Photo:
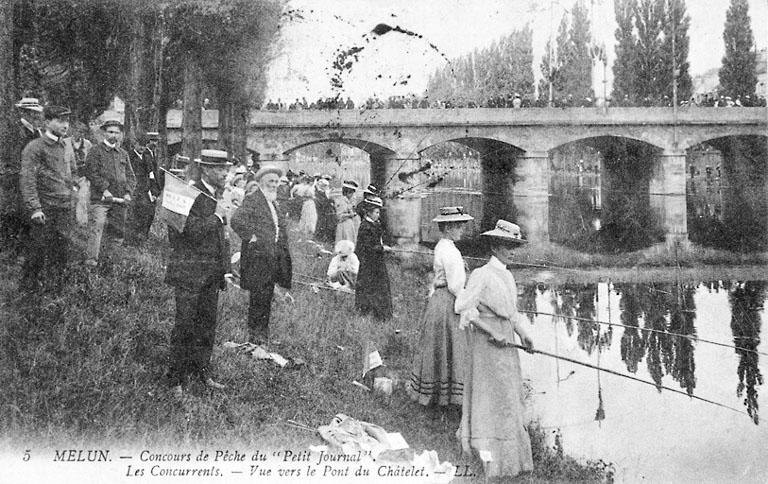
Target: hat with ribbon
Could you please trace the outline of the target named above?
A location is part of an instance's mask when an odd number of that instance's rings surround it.
[[[474,220],[474,217],[465,212],[462,206],[440,207],[440,214],[431,221],[436,222],[468,222]]]
[[[16,108],[29,110],[37,112],[43,112],[44,108],[40,103],[38,98],[27,97],[23,98],[17,103],[15,105]]]
[[[365,199],[364,202],[367,206],[368,209],[375,208],[381,208],[383,207],[383,203],[381,198],[375,196],[371,196],[371,197]]]
[[[356,191],[357,190],[359,186],[355,181],[349,180],[345,180],[342,184],[342,188],[354,190]]]
[[[372,184],[370,184],[363,190],[364,194],[372,195],[377,196],[379,193],[378,188]]]
[[[484,232],[480,235],[492,239],[499,242],[520,245],[527,244],[526,240],[522,238],[520,227],[512,222],[500,219],[498,220],[494,229],[489,231]]]
[[[100,129],[105,130],[110,127],[118,127],[122,131],[124,127],[122,122],[116,119],[107,119],[101,124]]]
[[[196,160],[200,165],[214,166],[218,165],[225,166],[232,166],[232,164],[228,159],[228,154],[225,150],[209,149],[203,149],[200,153],[200,159]]]

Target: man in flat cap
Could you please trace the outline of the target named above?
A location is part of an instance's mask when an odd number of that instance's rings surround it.
[[[28,230],[28,216],[24,213],[19,184],[19,179],[21,168],[21,153],[28,143],[41,135],[39,129],[43,108],[36,98],[24,98],[15,104],[18,115],[18,129],[12,140],[9,163],[0,168],[0,182],[2,186],[0,202],[0,229],[3,245],[13,249],[19,256],[21,252],[20,240]]]
[[[62,288],[64,270],[67,264],[69,239],[73,218],[71,207],[75,184],[72,174],[72,160],[65,156],[65,145],[63,138],[68,131],[70,110],[59,106],[49,106],[44,109],[45,130],[42,136],[29,142],[22,152],[21,160],[20,187],[24,208],[30,224],[28,239],[25,245],[26,255],[21,274],[20,290],[35,292],[43,288],[42,274],[46,274],[52,290],[58,291]]]
[[[154,218],[155,210],[155,202],[161,191],[161,176],[155,153],[156,146],[159,135],[155,132],[149,132],[137,137],[136,146],[129,153],[129,157],[136,180],[135,199],[130,211],[130,221],[128,233],[128,242],[133,245],[137,245],[147,238]]]
[[[232,164],[227,161],[227,152],[219,150],[202,150],[199,164],[201,179],[192,185],[200,191],[190,209],[185,225],[181,233],[169,225],[168,233],[172,251],[167,268],[165,282],[175,288],[176,320],[171,335],[171,362],[169,372],[170,385],[175,396],[183,395],[183,387],[191,377],[198,377],[208,388],[223,389],[224,385],[214,381],[211,375],[210,362],[217,321],[218,291],[226,289],[225,274],[230,273],[230,248],[225,232],[227,205],[221,201],[228,172]]]
[[[91,185],[91,207],[89,219],[89,231],[86,249],[86,264],[95,267],[98,263],[104,229],[108,219],[110,228],[113,229],[116,241],[119,245],[124,238],[126,214],[126,206],[131,200],[137,182],[126,151],[119,146],[123,131],[123,124],[117,120],[111,119],[104,122],[101,127],[104,135],[104,140],[92,148],[86,158],[86,176]]]
[[[289,251],[285,218],[275,206],[279,181],[283,173],[281,169],[268,165],[260,168],[254,176],[259,188],[245,197],[242,206],[234,213],[231,225],[242,241],[240,265],[241,287],[250,291],[249,308],[247,320],[249,331],[249,341],[255,344],[269,344],[269,322],[273,297],[276,285],[285,288],[285,299],[293,301],[287,290],[291,288],[292,263]]]

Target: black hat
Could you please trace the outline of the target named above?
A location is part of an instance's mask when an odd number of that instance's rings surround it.
[[[369,184],[364,190],[364,194],[374,195],[374,196],[378,195],[379,192],[377,188],[373,184]]]
[[[356,191],[358,187],[358,185],[355,181],[349,180],[344,180],[342,186],[342,188],[346,189],[350,189]]]
[[[200,159],[196,160],[199,164],[206,165],[223,165],[232,166],[232,163],[228,161],[228,156],[227,152],[222,150],[208,149],[202,149],[200,155]]]
[[[62,106],[46,106],[43,110],[43,115],[46,120],[59,119],[67,118],[71,115],[71,111],[69,108]]]

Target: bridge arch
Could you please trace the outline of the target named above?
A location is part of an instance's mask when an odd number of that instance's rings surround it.
[[[327,137],[304,142],[290,147],[281,153],[284,156],[289,156],[293,153],[303,148],[320,143],[338,143],[357,148],[367,153],[373,157],[378,156],[391,156],[396,155],[396,152],[390,148],[367,140],[354,138],[341,138]]]

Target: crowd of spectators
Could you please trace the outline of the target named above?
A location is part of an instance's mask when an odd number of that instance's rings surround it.
[[[481,102],[469,99],[443,99],[418,96],[414,94],[391,96],[384,100],[374,95],[357,106],[350,98],[332,97],[322,98],[310,103],[303,97],[287,104],[280,99],[275,102],[270,100],[264,104],[263,109],[269,111],[324,110],[365,109],[428,109],[479,108],[537,108],[550,107],[549,97],[535,97],[531,95],[521,95],[517,93],[511,93],[504,96],[496,96]],[[759,107],[766,106],[765,96],[749,96],[733,98],[714,92],[703,94],[697,94],[679,102],[679,106],[726,107]],[[634,100],[627,96],[615,101],[609,98],[606,102],[607,106],[624,107],[672,107],[672,100],[667,96],[654,99],[647,97],[640,100]],[[552,99],[551,107],[566,108],[577,107],[595,107],[601,105],[590,97],[577,98],[569,94]]]

